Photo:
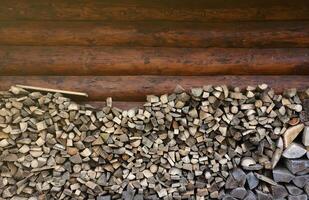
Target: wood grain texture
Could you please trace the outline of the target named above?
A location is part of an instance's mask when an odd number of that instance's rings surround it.
[[[231,23],[216,23],[160,22],[119,22],[115,23],[107,22],[86,22],[80,21],[76,22],[72,21],[61,22],[13,21],[2,21],[0,24],[0,44],[5,45],[37,45],[46,46],[50,45],[59,46],[65,45],[74,46],[80,45],[91,46],[145,46],[168,47],[273,47],[309,47],[309,22],[253,22]]]
[[[112,106],[118,108],[122,109],[123,110],[135,109],[142,108],[144,104],[144,102],[129,102],[117,101],[113,101]],[[91,107],[98,109],[102,109],[105,105],[106,107],[106,102],[104,101],[80,101],[76,102],[79,103],[81,105],[88,105],[93,106]]]
[[[240,0],[231,1],[217,0],[204,1],[200,0],[190,1],[189,0],[179,1],[174,0],[168,1],[115,0],[51,0],[1,0],[0,13],[0,20],[123,20],[127,21],[150,20],[190,21],[201,21],[205,22],[214,21],[228,21],[285,20],[302,20],[309,19],[309,12],[308,1],[304,0],[297,0],[293,1],[283,0],[282,1],[276,0],[269,1],[265,0],[254,0],[250,1]]]
[[[199,87],[210,84],[213,85],[220,85],[225,84],[231,86],[245,87],[249,85],[255,85],[263,83],[267,83],[278,92],[282,92],[284,89],[291,88],[297,88],[301,90],[308,88],[309,84],[309,76],[86,76],[82,77],[76,76],[31,76],[27,77],[23,76],[0,76],[0,90],[7,90],[11,85],[20,84],[50,88],[82,92],[86,92],[89,96],[86,100],[89,101],[101,101],[108,97],[112,97],[116,101],[145,101],[145,96],[151,94],[160,95],[166,93],[171,93],[178,83],[186,89],[193,87]]]
[[[253,74],[260,75],[305,75],[309,74],[309,48],[277,49],[213,48],[163,48],[159,47],[155,48],[148,47],[142,48],[108,47],[46,47],[12,46],[0,46],[0,75],[91,75],[249,75]]]

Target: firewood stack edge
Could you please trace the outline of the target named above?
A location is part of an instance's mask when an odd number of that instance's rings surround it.
[[[200,88],[193,88],[188,92],[178,85],[173,93],[160,96],[149,95],[142,108],[123,110],[113,107],[111,98],[106,99],[106,106],[101,109],[96,109],[87,104],[81,105],[58,93],[40,93],[13,86],[9,91],[1,92],[0,107],[0,199],[30,200],[57,199],[94,199],[103,200],[120,199],[131,200],[154,199],[222,199],[269,200],[274,199],[307,200],[309,193],[309,102],[300,100],[309,98],[309,90],[301,93],[294,89],[288,89],[280,95],[264,83],[255,87],[249,86],[244,90],[236,87],[232,88],[225,86],[204,86]]]

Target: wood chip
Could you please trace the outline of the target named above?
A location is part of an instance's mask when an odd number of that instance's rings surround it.
[[[294,140],[303,129],[304,128],[304,124],[299,124],[295,126],[293,126],[287,129],[283,135],[284,145],[286,149]]]
[[[285,168],[281,167],[276,167],[278,168],[273,169],[273,177],[275,182],[281,182],[288,183],[295,177],[290,171]]]
[[[289,159],[293,159],[302,157],[307,151],[302,145],[292,142],[283,152],[282,156]]]

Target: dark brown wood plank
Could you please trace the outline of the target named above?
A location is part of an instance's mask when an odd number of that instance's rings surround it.
[[[3,75],[105,75],[249,75],[253,74],[258,75],[305,75],[309,74],[309,48],[262,49],[230,48],[171,48],[151,47],[143,48],[109,47],[64,47],[10,46],[0,46],[0,74]]]
[[[300,20],[309,19],[309,12],[308,1],[304,0],[298,0],[292,1],[284,0],[280,1],[276,0],[271,1],[263,0],[254,0],[250,1],[240,0],[229,1],[219,0],[202,1],[202,0],[191,1],[187,0],[183,1],[175,1],[177,0],[165,1],[117,0],[86,0],[29,0],[0,0],[0,20],[92,20],[123,20],[127,21],[146,20],[160,20],[183,21],[201,21],[205,22],[212,21],[238,21],[267,20]]]
[[[78,45],[95,46],[144,46],[177,47],[273,47],[309,47],[309,22],[253,22],[231,23],[209,23],[163,22],[119,22],[115,23],[101,22],[86,22],[80,21],[76,22],[68,21],[64,22],[10,21],[2,21],[0,24],[0,44],[5,45],[51,45],[60,46],[65,45],[74,46]]]
[[[154,94],[158,95],[172,92],[178,83],[186,89],[193,87],[199,87],[210,84],[213,85],[220,85],[224,84],[234,86],[245,87],[249,85],[255,85],[263,83],[267,83],[277,91],[275,92],[281,92],[285,89],[290,88],[297,88],[301,90],[308,88],[309,84],[309,76],[86,76],[82,77],[74,76],[31,76],[27,77],[23,76],[0,76],[0,90],[7,90],[12,85],[19,84],[44,87],[49,88],[67,90],[79,92],[86,92],[89,96],[87,100],[92,101],[101,101],[108,97],[112,97],[116,101],[144,101],[147,94]]]

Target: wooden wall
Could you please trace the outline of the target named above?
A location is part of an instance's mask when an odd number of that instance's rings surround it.
[[[161,94],[169,92],[178,84],[186,88],[208,84],[225,84],[242,87],[262,83],[267,83],[279,92],[286,88],[295,87],[302,89],[309,87],[309,0],[269,0],[164,0],[139,1],[134,0],[9,0],[0,0],[0,90],[7,90],[10,85],[22,84],[85,92],[89,93],[89,98],[84,100],[98,105],[110,95],[120,107],[126,108],[140,104],[147,94]]]

